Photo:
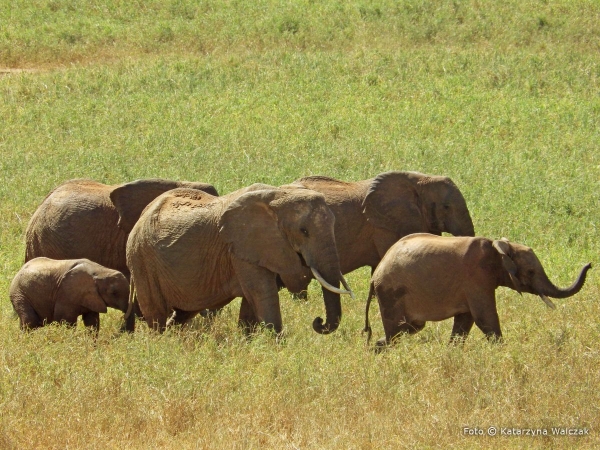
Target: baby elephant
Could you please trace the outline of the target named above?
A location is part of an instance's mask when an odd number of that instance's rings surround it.
[[[536,294],[551,308],[556,308],[548,297],[565,298],[576,294],[582,287],[591,264],[585,265],[573,285],[565,289],[558,288],[549,280],[542,265],[531,248],[504,239],[492,240],[480,237],[443,237],[419,232],[402,238],[390,248],[373,274],[371,284],[378,298],[386,338],[378,341],[378,346],[388,343],[399,333],[415,333],[421,330],[427,321],[440,321],[454,316],[452,340],[466,338],[474,323],[491,339],[501,339],[502,335],[496,307],[495,290],[498,286],[505,286],[520,292]],[[365,331],[371,336],[368,315],[371,295],[367,302]]]
[[[76,324],[78,316],[82,316],[85,326],[99,330],[99,313],[107,313],[107,306],[126,312],[128,304],[129,290],[129,283],[121,272],[107,268],[87,259],[55,260],[42,257],[31,259],[22,267],[13,280],[10,287],[10,299],[19,317],[22,329],[33,329],[52,322],[65,322],[72,325]]]

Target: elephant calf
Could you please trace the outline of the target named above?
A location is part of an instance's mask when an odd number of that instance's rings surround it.
[[[74,326],[81,315],[86,326],[99,330],[99,313],[107,313],[107,306],[126,312],[128,306],[129,282],[121,272],[107,268],[87,259],[59,260],[38,257],[27,262],[19,271],[10,285],[10,298],[14,308],[19,317],[22,329],[33,329],[52,322],[65,322]]]
[[[542,265],[531,248],[504,239],[492,240],[481,237],[444,237],[423,233],[408,235],[392,246],[386,254],[372,276],[371,285],[377,295],[386,338],[378,341],[378,346],[388,343],[399,333],[415,333],[421,330],[427,321],[438,321],[454,317],[452,339],[467,337],[474,322],[490,339],[501,339],[502,336],[496,307],[495,290],[498,286],[505,286],[517,291],[539,295],[548,306],[555,307],[548,297],[565,298],[576,294],[582,287],[591,264],[585,265],[573,285],[565,289],[558,288],[549,280]],[[368,312],[372,294],[367,301],[365,330],[371,335],[368,317]]]

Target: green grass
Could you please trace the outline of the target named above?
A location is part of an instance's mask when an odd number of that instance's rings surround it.
[[[596,2],[500,2],[478,1],[430,2],[339,2],[328,0],[297,2],[35,2],[4,2],[0,7],[0,67],[37,70],[0,76],[0,290],[5,293],[24,256],[23,234],[29,217],[51,188],[68,178],[89,177],[109,184],[155,176],[212,182],[222,194],[257,181],[280,185],[313,173],[360,181],[387,170],[411,170],[451,176],[466,196],[478,235],[514,240],[532,246],[556,284],[568,285],[585,262],[599,263],[600,243],[600,5]],[[97,343],[84,333],[54,326],[22,335],[6,294],[0,305],[0,448],[18,448],[397,448],[598,447],[600,365],[599,282],[594,268],[582,292],[550,311],[535,297],[498,289],[498,308],[506,343],[497,347],[486,342],[476,328],[463,348],[448,347],[450,322],[431,324],[381,356],[366,350],[361,332],[369,272],[364,268],[346,277],[361,300],[345,300],[343,325],[333,336],[316,336],[309,323],[324,312],[320,292],[312,285],[308,302],[295,302],[281,291],[286,340],[279,345],[266,333],[246,342],[236,326],[237,300],[210,325],[196,319],[191,329],[156,335],[143,326],[132,336],[118,335],[119,313],[104,316]],[[510,427],[586,426],[592,430],[590,437],[464,437],[463,426]],[[377,338],[384,333],[374,306],[371,318]]]

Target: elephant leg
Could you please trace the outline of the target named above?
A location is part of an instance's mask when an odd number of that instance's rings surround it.
[[[62,302],[57,302],[55,306],[54,315],[54,321],[61,323],[64,323],[70,326],[76,326],[79,314],[74,309],[72,305],[69,305]]]
[[[20,320],[20,328],[24,331],[41,327],[44,325],[44,321],[33,308],[32,306],[24,302],[19,304],[18,309],[18,313]]]
[[[167,322],[166,325],[168,327],[175,325],[184,325],[190,321],[194,317],[198,314],[199,311],[183,311],[176,308],[172,315]]]
[[[93,328],[93,329],[97,334],[99,332],[100,322],[100,317],[99,313],[95,312],[87,312],[89,313],[84,313],[82,316],[84,325],[87,327]]]
[[[168,319],[167,315],[159,314],[153,315],[148,313],[144,318],[148,326],[152,329],[161,333],[165,331],[166,327],[167,319]]]
[[[399,332],[398,334],[404,333],[409,334],[414,334],[420,331],[424,328],[425,324],[425,322],[415,321],[408,321],[410,322],[406,322],[399,325]]]
[[[134,332],[135,328],[135,320],[136,316],[133,310],[125,320],[124,323],[121,328],[121,332]]]
[[[244,297],[242,297],[241,305],[239,314],[238,325],[243,329],[246,334],[248,334],[254,330],[259,323],[259,322],[252,306],[248,300]]]
[[[454,323],[451,335],[450,343],[463,341],[468,335],[474,323],[474,319],[470,311],[465,313],[457,314],[454,318]]]
[[[165,331],[167,320],[172,313],[172,309],[167,306],[167,301],[163,296],[159,280],[152,277],[144,283],[136,283],[136,289],[134,305],[138,305],[149,328],[153,329],[161,333]]]
[[[386,342],[389,343],[397,336],[401,334],[413,334],[422,330],[425,325],[424,321],[413,320],[407,313],[404,305],[406,300],[403,293],[403,289],[398,289],[390,288],[388,289],[381,289],[377,290],[377,295],[381,316],[386,337]]]
[[[257,323],[264,323],[268,328],[272,328],[277,333],[281,333],[282,329],[282,322],[276,278],[275,274],[267,269],[241,260],[234,257],[232,259],[234,269],[243,292],[243,297],[249,301],[256,316]]]
[[[491,299],[487,298],[482,301],[473,300],[470,304],[471,313],[477,326],[486,336],[491,341],[501,341],[502,337],[499,320],[496,308],[495,299],[492,294]]]
[[[395,339],[402,335],[407,334],[411,335],[417,333],[423,329],[426,322],[414,321],[402,321],[396,324],[390,332],[386,331],[386,337],[378,340],[375,347],[380,347],[384,345],[392,344]]]

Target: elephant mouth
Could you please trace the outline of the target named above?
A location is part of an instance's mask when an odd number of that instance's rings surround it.
[[[302,254],[297,252],[298,255],[303,266],[309,268],[313,275],[322,286],[326,289],[332,292],[339,294],[345,294],[350,295],[351,299],[355,299],[354,293],[352,291],[341,273],[340,274],[340,280],[345,289],[340,289],[334,286],[327,282],[317,270],[313,266],[308,265]]]
[[[300,259],[302,266],[309,268],[311,267],[309,266],[301,253],[297,252],[297,254]]]

